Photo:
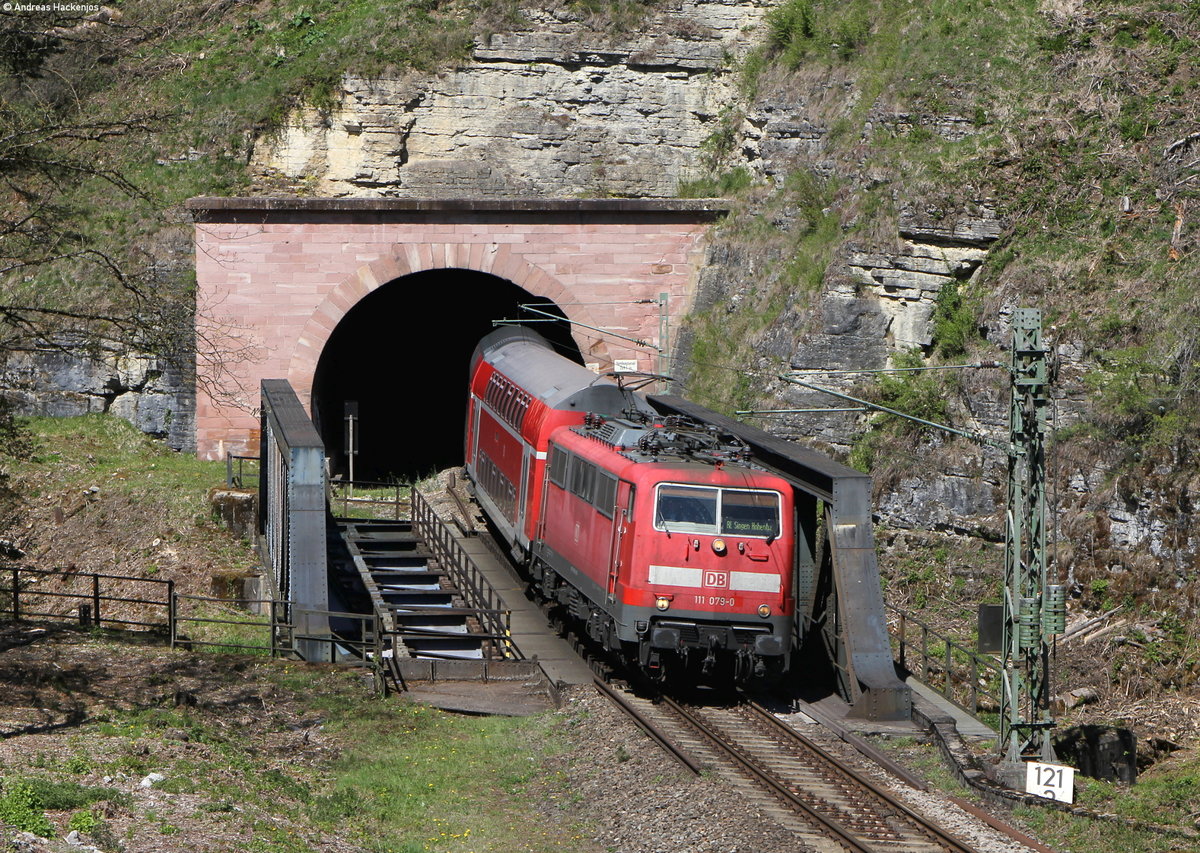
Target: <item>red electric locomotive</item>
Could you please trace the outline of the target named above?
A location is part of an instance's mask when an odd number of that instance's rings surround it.
[[[529,330],[507,327],[485,336],[472,356],[465,464],[480,504],[528,571],[532,584],[541,595],[566,607],[596,641],[637,661],[649,673],[661,676],[680,669],[710,680],[770,677],[787,668],[793,617],[793,508],[791,487],[785,480],[752,466],[745,446],[704,426],[658,415],[642,398],[554,353],[542,338]]]

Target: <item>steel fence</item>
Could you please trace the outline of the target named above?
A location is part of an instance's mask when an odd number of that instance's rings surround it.
[[[330,479],[328,500],[331,508],[341,507],[340,518],[351,518],[351,511],[383,509],[383,514],[370,512],[365,518],[400,520],[408,518],[410,513],[409,486],[404,484],[354,480],[356,481]]]
[[[376,666],[387,656],[383,652],[392,646],[392,638],[382,631],[378,615],[311,609],[272,599],[230,601],[222,598],[177,593],[174,580],[12,565],[0,567],[0,621],[70,623],[88,627],[138,631],[167,637],[171,647],[206,648],[283,657],[295,656],[303,645],[329,648],[322,658],[344,664]],[[332,632],[312,633],[304,629],[314,615],[338,628]],[[256,618],[244,607],[257,607],[264,614]],[[212,636],[214,628],[225,636]]]
[[[478,620],[484,645],[485,657],[494,654],[504,658],[519,659],[523,657],[511,639],[511,614],[478,567],[455,539],[450,529],[434,511],[422,494],[415,487],[411,492],[413,529],[429,547],[435,558],[444,565],[449,576]]]
[[[10,564],[1,570],[7,581],[0,595],[0,618],[7,616],[13,621],[40,619],[51,621],[77,621],[83,626],[118,627],[126,629],[163,630],[170,624],[174,597],[174,581],[80,571],[70,568],[48,570]],[[162,618],[151,621],[151,613],[162,610]]]
[[[993,701],[990,710],[999,708],[1002,672],[998,663],[940,632],[901,609],[888,604],[886,608],[897,616],[892,634],[897,646],[897,661],[901,668],[910,671],[926,684],[939,690],[945,697],[973,715],[979,714],[981,695]],[[909,639],[910,626],[919,633],[919,641],[915,646]],[[908,663],[914,656],[913,667]]]

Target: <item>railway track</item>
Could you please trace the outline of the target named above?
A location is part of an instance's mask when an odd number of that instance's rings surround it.
[[[745,701],[726,707],[694,707],[664,696],[641,696],[614,689],[597,679],[597,686],[693,773],[709,767],[740,791],[748,804],[763,810],[796,835],[803,848],[818,851],[925,853],[973,853],[976,849],[948,834],[868,779],[841,765],[833,756],[754,702]]]

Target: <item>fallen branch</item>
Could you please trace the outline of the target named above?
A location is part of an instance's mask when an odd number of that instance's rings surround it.
[[[1073,626],[1059,637],[1059,642],[1065,642],[1069,639],[1080,634],[1095,625],[1109,618],[1120,610],[1120,605],[1100,615],[1085,621],[1080,624]]]
[[[1112,624],[1091,632],[1082,638],[1082,642],[1086,645],[1090,644],[1095,640],[1108,636],[1125,627],[1128,625],[1128,621],[1123,619]]]
[[[1173,142],[1164,149],[1164,158],[1168,157],[1176,151],[1193,142],[1200,139],[1200,130]]]

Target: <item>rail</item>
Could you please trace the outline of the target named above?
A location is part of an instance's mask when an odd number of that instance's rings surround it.
[[[973,715],[978,715],[980,694],[992,700],[992,709],[999,709],[999,693],[1003,672],[995,662],[929,626],[900,608],[887,603],[886,608],[897,615],[893,636],[898,644],[897,661],[901,668],[917,674],[925,684],[939,690],[945,697]],[[909,649],[913,646],[908,637],[910,624],[920,631],[919,645],[915,650],[920,669],[909,668]],[[992,689],[985,688],[984,684],[995,685]],[[930,640],[931,636],[934,641],[932,651]]]
[[[505,608],[502,601],[475,564],[455,539],[449,528],[434,511],[420,491],[414,488],[411,495],[413,529],[429,546],[432,553],[445,567],[448,574],[461,593],[466,604],[476,612],[484,638],[484,657],[496,652],[503,658],[520,659],[524,658],[511,639],[511,611]]]

